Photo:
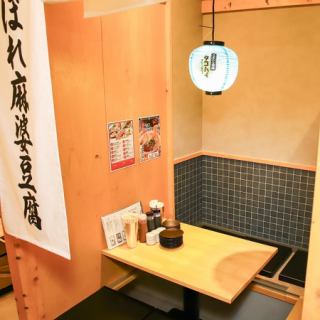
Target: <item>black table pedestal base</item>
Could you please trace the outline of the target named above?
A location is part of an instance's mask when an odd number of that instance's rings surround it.
[[[178,309],[175,308],[169,311],[169,316],[176,320],[200,320],[199,315],[199,293],[193,290],[187,288],[183,288],[183,296],[184,310],[182,311]]]
[[[175,320],[184,320],[185,318],[185,313],[181,310],[175,308],[171,309],[168,313],[169,317]]]
[[[188,318],[188,317],[184,311],[175,308],[171,309],[168,313],[169,317],[175,320],[183,320],[190,319],[192,318]],[[197,320],[201,320],[199,317]]]

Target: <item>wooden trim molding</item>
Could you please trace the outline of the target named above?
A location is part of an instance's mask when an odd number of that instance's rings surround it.
[[[241,156],[229,154],[216,153],[208,151],[203,151],[202,154],[204,155],[217,157],[231,159],[243,161],[253,162],[258,163],[271,165],[289,168],[296,169],[298,169],[310,171],[316,171],[316,166],[292,163],[283,162],[274,160],[262,159],[251,157]]]
[[[174,160],[174,164],[177,164],[203,155],[229,159],[244,161],[252,162],[271,165],[289,168],[310,171],[316,172],[316,166],[308,165],[293,163],[282,162],[273,160],[263,159],[258,159],[258,158],[242,156],[229,154],[217,153],[209,151],[199,151],[182,157],[180,157]]]
[[[128,284],[137,279],[137,273],[134,272],[134,273],[127,275],[115,282],[110,285],[109,288],[110,288],[117,291],[124,287]]]
[[[301,297],[295,304],[292,309],[287,318],[287,320],[301,320],[302,318],[303,300]]]
[[[272,8],[287,7],[299,6],[314,5],[320,5],[320,0],[221,0],[217,1],[216,0],[215,9],[216,12],[226,12],[247,10],[266,9]],[[202,0],[202,14],[212,13],[212,0]]]
[[[203,151],[199,151],[195,152],[191,154],[186,155],[175,159],[174,162],[174,164],[176,164],[192,159],[203,155],[202,152]]]
[[[248,288],[253,291],[264,295],[281,301],[289,303],[294,305],[299,301],[300,297],[292,295],[292,294],[286,292],[282,292],[276,289],[262,285],[258,283],[257,283],[252,282]]]

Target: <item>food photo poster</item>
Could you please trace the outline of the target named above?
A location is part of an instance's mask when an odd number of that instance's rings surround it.
[[[134,141],[133,120],[125,120],[123,121],[111,122],[107,124],[109,143],[110,163],[111,171],[113,171],[130,166],[135,164]]]
[[[153,116],[140,118],[139,119],[139,140],[140,160],[141,162],[154,159],[159,158],[161,154],[161,150],[160,127],[160,115]]]

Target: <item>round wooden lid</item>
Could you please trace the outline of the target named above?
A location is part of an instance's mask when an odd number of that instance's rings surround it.
[[[180,229],[180,222],[181,221],[172,219],[169,219],[165,220],[162,224],[162,226],[169,229],[170,228],[175,228]]]

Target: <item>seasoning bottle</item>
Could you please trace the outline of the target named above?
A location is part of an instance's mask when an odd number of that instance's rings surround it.
[[[139,226],[138,227],[138,231],[139,241],[142,243],[146,242],[146,234],[148,231],[147,221],[147,217],[146,214],[139,214],[138,218],[138,222]]]
[[[160,211],[161,221],[162,224],[164,220],[165,220],[164,213],[164,203],[162,202],[158,202],[157,207]]]
[[[154,218],[155,229],[156,228],[162,227],[161,226],[161,214],[160,209],[156,208],[153,208],[152,210]]]
[[[152,210],[151,212],[147,212],[146,214],[147,216],[147,220],[148,232],[149,232],[155,229],[154,216]]]
[[[156,234],[153,232],[148,232],[146,235],[146,241],[147,245],[155,245],[157,243],[156,238]]]

